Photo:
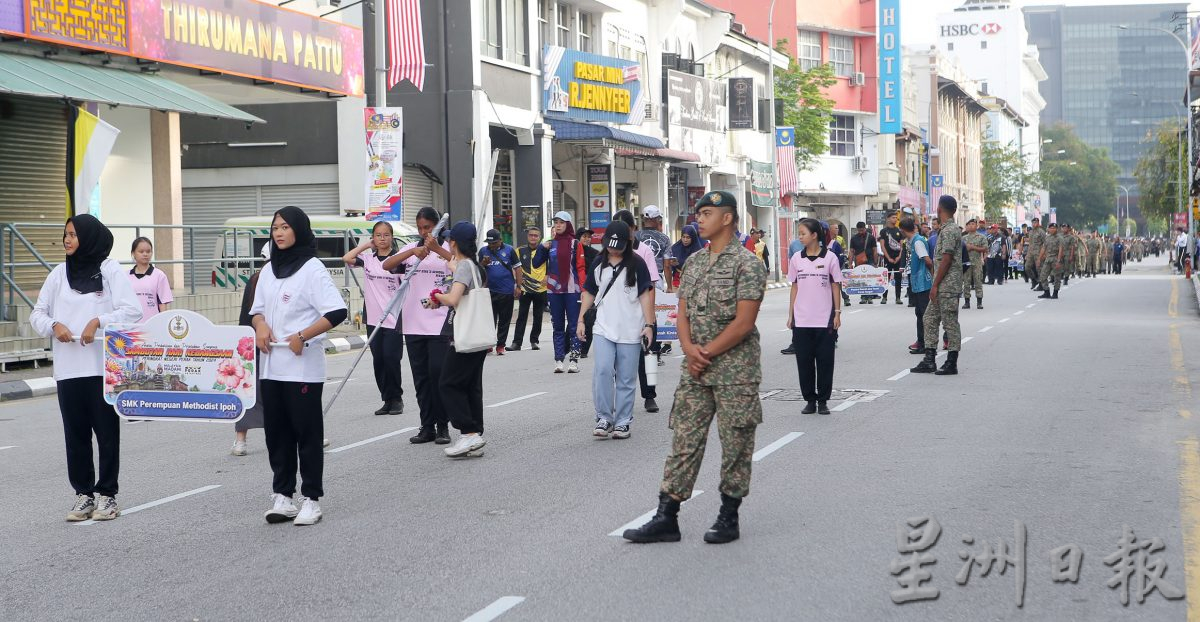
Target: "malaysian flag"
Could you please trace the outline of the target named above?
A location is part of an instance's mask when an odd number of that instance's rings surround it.
[[[423,89],[425,74],[425,55],[423,41],[420,0],[386,0],[386,20],[390,65],[388,75],[388,89],[392,88],[402,80],[407,78],[419,91]]]
[[[780,197],[798,193],[798,173],[796,161],[794,127],[776,127],[776,155]]]

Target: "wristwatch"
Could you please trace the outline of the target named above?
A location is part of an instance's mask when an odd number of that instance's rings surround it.
[[[647,323],[642,326],[645,328],[651,328],[651,329],[655,328],[655,324],[651,323]]]
[[[302,331],[297,331],[297,335],[300,339],[302,343],[306,342],[307,338],[303,335]]]

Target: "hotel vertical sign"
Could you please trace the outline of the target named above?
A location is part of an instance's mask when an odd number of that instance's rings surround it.
[[[880,132],[884,134],[902,134],[903,92],[900,23],[900,0],[878,0],[879,10],[879,98]]]

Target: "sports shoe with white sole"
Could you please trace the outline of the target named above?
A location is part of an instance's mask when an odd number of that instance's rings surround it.
[[[92,495],[81,495],[77,496],[76,503],[69,512],[66,520],[70,522],[76,522],[88,520],[92,517],[93,512],[96,508],[96,504]]]
[[[611,431],[612,433],[613,428],[612,424],[603,420],[599,420],[598,419],[593,431],[593,436],[606,439],[609,438]]]
[[[466,457],[470,452],[480,450],[487,442],[479,435],[464,435],[459,438],[457,442],[450,447],[444,449],[445,454],[450,457]]]
[[[236,456],[246,456],[247,454],[246,445],[245,441],[235,441],[230,452],[231,455]]]
[[[95,510],[91,513],[91,519],[97,521],[106,521],[116,519],[120,514],[120,509],[114,497],[103,495],[98,495],[97,497]]]
[[[322,520],[322,513],[319,504],[316,500],[310,499],[306,497],[301,497],[301,506],[298,514],[292,523],[296,526],[306,526],[313,525]]]
[[[554,373],[559,374],[564,373],[565,369],[564,366],[564,362],[560,360],[561,361],[556,361],[555,366]]]
[[[570,360],[567,370],[567,373],[574,374],[580,372],[579,366],[577,360]]]
[[[616,426],[613,431],[611,438],[616,439],[627,439],[631,437],[630,429],[628,425],[624,425],[622,426]]]
[[[295,519],[300,512],[290,497],[277,493],[272,494],[273,507],[265,513],[265,520],[271,524],[275,524],[289,521]]]

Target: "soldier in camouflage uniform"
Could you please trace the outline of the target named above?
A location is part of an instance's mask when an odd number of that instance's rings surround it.
[[[930,293],[930,301],[923,317],[925,344],[925,356],[921,363],[909,371],[916,373],[934,373],[938,375],[954,375],[958,373],[957,366],[959,352],[961,348],[961,330],[958,318],[958,300],[963,288],[962,281],[961,258],[963,245],[962,228],[953,221],[957,208],[957,201],[952,195],[943,195],[939,198],[938,211],[941,225],[933,258],[937,267]],[[939,326],[944,328],[949,343],[947,360],[939,370],[936,366],[936,360]]]
[[[1038,263],[1041,274],[1041,285],[1043,292],[1038,298],[1057,298],[1060,286],[1061,270],[1061,263],[1064,255],[1063,250],[1065,237],[1059,234],[1057,224],[1051,223],[1048,228],[1048,234],[1043,244]]]
[[[1042,246],[1046,237],[1046,230],[1042,227],[1040,218],[1034,218],[1032,222],[1032,230],[1025,236],[1026,242],[1026,247],[1023,255],[1025,263],[1025,270],[1032,284],[1031,289],[1039,289],[1040,265],[1038,261]]]
[[[966,244],[969,252],[970,262],[970,267],[963,271],[963,292],[964,300],[963,309],[970,309],[970,295],[973,288],[977,299],[977,307],[982,310],[983,286],[984,272],[983,268],[984,260],[984,255],[987,251],[989,243],[986,237],[978,231],[978,224],[975,218],[967,222],[963,239]]]
[[[1085,270],[1086,276],[1094,278],[1098,269],[1098,265],[1099,253],[1101,244],[1094,234],[1089,233],[1086,240],[1087,260]]]
[[[665,466],[657,514],[641,528],[626,530],[622,537],[633,542],[675,542],[681,540],[677,518],[680,503],[690,497],[705,452],[709,429],[715,415],[722,449],[720,494],[723,501],[717,520],[703,538],[708,543],[725,543],[739,538],[738,509],[749,488],[756,427],[763,419],[758,390],[761,380],[761,343],[755,324],[766,287],[767,272],[762,261],[734,239],[738,219],[736,198],[728,192],[709,192],[697,203],[698,223],[701,236],[710,241],[710,246],[690,256],[679,290],[678,336],[685,355],[682,378],[676,391],[671,416],[673,446]]]

